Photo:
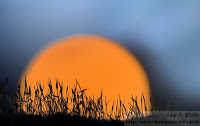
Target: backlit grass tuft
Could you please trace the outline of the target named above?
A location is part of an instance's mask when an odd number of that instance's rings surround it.
[[[119,120],[130,119],[134,117],[144,117],[146,113],[144,113],[148,110],[146,109],[145,99],[142,92],[141,102],[142,104],[140,108],[137,103],[137,97],[135,98],[134,99],[131,95],[132,102],[130,103],[128,108],[126,107],[125,106],[120,97],[117,99],[113,101],[107,101],[106,96],[103,96],[103,92],[101,91],[99,96],[96,98],[88,96],[87,96],[85,92],[89,89],[82,89],[77,79],[75,85],[70,90],[68,86],[66,87],[68,88],[64,89],[63,90],[63,86],[57,79],[55,84],[56,86],[56,90],[53,90],[52,84],[51,80],[49,80],[48,85],[48,92],[47,94],[43,94],[44,88],[40,82],[37,82],[36,86],[34,86],[34,90],[32,90],[30,86],[26,86],[28,85],[26,79],[24,83],[25,87],[24,92],[21,92],[20,88],[22,87],[18,86],[17,93],[15,94],[16,100],[15,108],[16,112],[17,113],[21,113],[37,115],[47,116],[60,112],[72,115],[89,118],[102,119]],[[108,106],[108,102],[111,102],[112,106],[110,111],[108,111],[107,106]],[[140,111],[142,110],[142,106],[144,106],[145,107],[145,111]],[[63,94],[63,93],[66,93],[65,98]]]

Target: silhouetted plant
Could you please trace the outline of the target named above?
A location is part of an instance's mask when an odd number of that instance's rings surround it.
[[[137,96],[135,99],[131,95],[132,103],[129,103],[129,108],[126,108],[120,97],[112,102],[111,110],[108,112],[107,108],[109,100],[108,102],[106,99],[106,95],[104,100],[103,98],[103,91],[101,91],[100,96],[95,99],[94,96],[92,97],[87,96],[85,92],[88,90],[86,89],[82,89],[78,81],[76,79],[76,83],[72,89],[71,87],[71,96],[70,94],[68,86],[67,85],[66,92],[66,97],[63,96],[63,84],[61,84],[56,78],[56,89],[54,92],[51,80],[49,80],[48,84],[49,92],[45,95],[43,91],[44,91],[44,86],[42,86],[40,82],[37,82],[35,86],[34,87],[34,93],[32,92],[31,87],[32,86],[27,87],[27,82],[26,78],[24,84],[25,86],[24,91],[22,94],[19,85],[18,88],[15,96],[16,96],[17,101],[16,106],[17,113],[21,113],[24,112],[27,114],[40,115],[44,116],[46,115],[50,115],[54,114],[58,112],[62,112],[68,114],[73,115],[90,118],[101,119],[109,119],[113,120],[128,119],[135,117],[142,117],[146,114],[145,113],[147,110],[143,93],[141,95],[141,108],[138,106],[137,101]],[[145,112],[142,111],[142,104],[145,108]]]

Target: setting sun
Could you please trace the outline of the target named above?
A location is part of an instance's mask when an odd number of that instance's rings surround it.
[[[56,78],[60,81],[59,82],[63,83],[63,89],[66,89],[67,85],[72,86],[76,83],[75,79],[77,79],[83,89],[87,89],[86,94],[94,98],[100,95],[102,89],[103,95],[108,100],[114,101],[120,97],[126,106],[128,107],[128,103],[131,102],[131,94],[134,98],[137,96],[139,108],[141,105],[141,100],[140,102],[142,91],[146,101],[147,110],[150,110],[151,106],[150,101],[150,88],[147,76],[142,66],[136,58],[135,56],[130,53],[124,48],[115,42],[104,38],[93,36],[78,36],[62,40],[50,45],[43,50],[34,57],[24,72],[21,78],[21,86],[24,91],[24,84],[23,84],[25,76],[27,81],[33,91],[36,82],[40,82],[44,87],[44,94],[48,92],[47,84],[50,78],[53,84]],[[53,90],[57,86],[53,85]],[[108,103],[112,105],[112,102]]]

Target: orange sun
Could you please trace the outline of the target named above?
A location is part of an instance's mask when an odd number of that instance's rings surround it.
[[[38,80],[44,85],[44,94],[48,92],[48,86],[47,84],[50,77],[54,85],[56,77],[59,81],[63,83],[63,89],[66,89],[66,85],[72,86],[76,83],[75,79],[78,80],[82,88],[89,89],[85,92],[90,96],[95,98],[100,95],[102,88],[103,90],[103,94],[107,100],[114,100],[118,99],[120,94],[121,99],[125,102],[125,106],[128,107],[128,102],[132,103],[131,99],[131,95],[135,98],[136,95],[138,100],[138,105],[141,106],[141,93],[143,92],[146,101],[147,110],[150,110],[151,107],[150,102],[150,89],[148,81],[147,76],[142,66],[136,58],[130,53],[126,49],[112,41],[104,38],[91,36],[78,36],[57,42],[49,46],[35,57],[28,66],[23,75],[21,79],[23,81],[25,75],[27,80],[28,84],[31,84],[31,89],[34,89],[34,86]],[[24,89],[24,83],[20,83],[23,91]],[[57,88],[53,85],[54,90]]]

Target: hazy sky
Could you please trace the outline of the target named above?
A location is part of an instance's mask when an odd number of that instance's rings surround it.
[[[198,100],[200,96],[200,43],[200,1],[196,0],[148,0],[121,1],[113,0],[101,0],[97,1],[91,0],[76,0],[66,1],[36,0],[32,1],[22,0],[0,0],[0,78],[1,80],[8,76],[11,83],[15,82],[19,77],[31,58],[40,50],[53,41],[73,35],[86,34],[90,34],[102,36],[116,41],[124,46],[136,55],[146,69],[154,94],[159,97],[166,103],[169,99],[175,102],[176,109],[181,109],[200,110],[200,101]]]

